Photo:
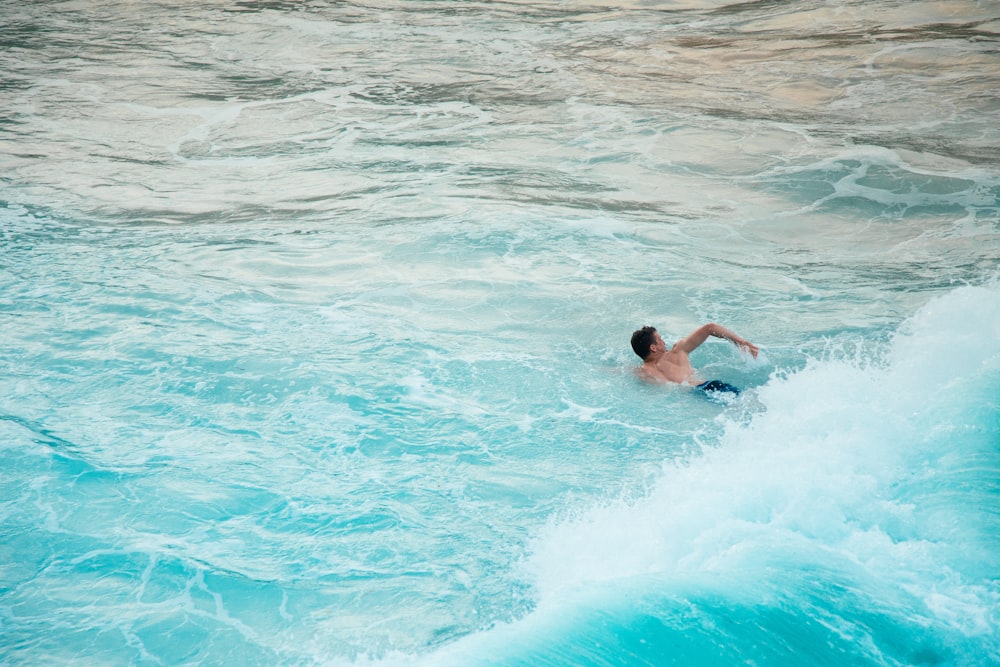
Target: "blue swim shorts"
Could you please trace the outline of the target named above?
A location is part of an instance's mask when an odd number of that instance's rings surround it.
[[[740,389],[730,384],[717,380],[711,380],[695,386],[695,388],[703,393],[716,392],[727,392],[736,395],[740,395]]]

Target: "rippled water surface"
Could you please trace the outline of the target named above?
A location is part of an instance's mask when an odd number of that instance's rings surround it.
[[[995,508],[1000,497],[1000,166],[1000,10],[991,2],[368,2],[0,2],[0,557],[0,662],[7,664],[394,665],[991,665],[1000,663],[1000,526]],[[745,388],[738,400],[709,401],[682,388],[639,384],[628,336],[647,323],[673,341],[707,320],[723,323],[763,348],[756,361],[715,340],[693,355],[701,373]]]

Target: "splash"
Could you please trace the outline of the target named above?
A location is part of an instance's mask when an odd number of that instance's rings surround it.
[[[964,287],[931,301],[902,327],[877,359],[816,359],[799,372],[773,378],[757,393],[764,410],[745,420],[730,416],[718,442],[687,462],[667,462],[655,487],[642,500],[610,502],[553,524],[538,535],[525,567],[537,591],[537,611],[518,623],[496,628],[434,656],[434,664],[547,664],[565,661],[587,664],[660,664],[670,659],[682,664],[758,664],[792,660],[803,664],[985,664],[1000,659],[1000,588],[996,583],[999,526],[994,507],[998,497],[997,407],[1000,385],[1000,288]]]

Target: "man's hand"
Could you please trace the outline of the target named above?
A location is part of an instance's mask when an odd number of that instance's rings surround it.
[[[744,350],[750,353],[752,357],[756,359],[758,355],[759,349],[757,346],[744,339],[740,339],[735,342],[741,350]]]

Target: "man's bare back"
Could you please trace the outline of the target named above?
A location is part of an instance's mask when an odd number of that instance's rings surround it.
[[[652,382],[697,385],[702,382],[690,362],[689,354],[710,337],[722,338],[730,341],[756,358],[759,348],[719,324],[709,323],[700,327],[668,349],[659,333],[653,327],[645,327],[633,334],[632,345],[634,350],[643,360],[643,364],[637,371],[640,377]]]

